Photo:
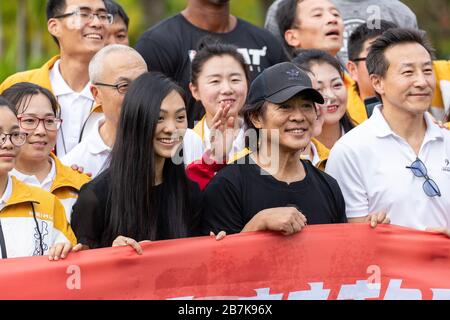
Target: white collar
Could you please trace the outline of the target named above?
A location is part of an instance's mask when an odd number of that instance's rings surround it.
[[[314,166],[321,161],[320,157],[319,157],[317,149],[314,143],[312,141],[309,143],[311,149],[312,157],[308,154],[301,154],[300,158],[303,159],[311,161],[311,162]]]
[[[105,143],[100,134],[100,129],[101,125],[105,122],[105,117],[102,117],[97,120],[97,122],[94,126],[94,127],[90,132],[86,140],[86,141],[88,145],[89,152],[93,154],[99,154],[106,151],[110,152],[111,148],[107,145]]]
[[[382,105],[374,107],[373,113],[369,120],[375,129],[376,131],[376,135],[381,138],[389,136],[394,136],[398,137],[398,135],[394,132],[392,130],[383,115],[381,111]],[[443,134],[442,130],[438,125],[434,123],[432,116],[428,112],[424,112],[424,117],[427,127],[423,143],[432,140],[439,139],[443,139]]]
[[[320,157],[319,157],[317,149],[314,143],[310,142],[311,150],[314,158],[310,159],[312,163],[314,166],[321,161]]]
[[[90,83],[89,81],[80,93],[74,92],[66,82],[62,76],[59,69],[60,63],[60,59],[58,59],[50,71],[50,75],[52,87],[53,92],[56,97],[64,95],[73,94],[77,94],[91,100],[95,100],[94,99],[90,91]]]
[[[54,180],[56,176],[56,166],[55,161],[51,158],[50,157],[51,165],[51,170],[42,182],[41,183],[35,175],[27,175],[21,172],[16,169],[11,170],[11,175],[15,176],[17,179],[27,184],[28,184],[39,187],[43,189],[48,191],[50,190]]]
[[[0,199],[0,210],[5,206],[7,202],[10,198],[12,193],[12,180],[10,175],[8,173],[8,176],[6,188],[1,198]]]

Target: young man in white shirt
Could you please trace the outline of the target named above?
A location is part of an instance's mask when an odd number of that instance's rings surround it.
[[[361,222],[370,219],[368,212],[385,211],[393,224],[419,229],[439,228],[443,231],[450,228],[450,133],[436,125],[427,111],[431,103],[436,84],[433,68],[433,50],[426,41],[423,33],[410,29],[390,29],[373,42],[366,61],[372,84],[383,105],[376,108],[371,118],[351,131],[336,143],[331,152],[325,170],[337,180],[342,190],[346,204],[346,212],[349,222]]]
[[[89,65],[89,75],[91,83],[91,91],[96,103],[102,107],[105,116],[98,120],[91,131],[84,136],[80,144],[62,158],[62,162],[67,165],[76,165],[83,168],[84,172],[92,174],[92,178],[96,176],[107,167],[107,160],[114,144],[117,127],[119,122],[120,112],[124,97],[130,83],[139,76],[147,71],[147,66],[144,60],[138,52],[132,48],[124,45],[115,44],[103,48],[94,56]]]
[[[106,39],[106,27],[113,23],[113,16],[106,11],[104,0],[48,0],[46,5],[47,23],[48,30],[59,46],[59,55],[52,58],[40,68],[15,74],[6,79],[0,86],[0,93],[14,84],[20,82],[32,82],[50,90],[56,97],[61,107],[61,118],[63,122],[57,138],[56,153],[60,157],[68,152],[79,143],[82,133],[88,132],[92,125],[101,115],[101,109],[96,106],[89,88],[88,63],[97,51],[104,47]]]

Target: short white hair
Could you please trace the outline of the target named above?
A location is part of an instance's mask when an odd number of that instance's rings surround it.
[[[135,56],[139,61],[140,59],[145,66],[146,64],[145,60],[142,57],[136,50],[131,47],[125,45],[117,44],[113,44],[106,46],[97,52],[91,60],[88,68],[89,76],[91,83],[98,81],[103,71],[104,64],[103,63],[108,56],[112,53],[119,52],[125,52]]]

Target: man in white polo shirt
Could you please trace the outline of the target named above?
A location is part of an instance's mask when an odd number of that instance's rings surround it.
[[[115,141],[116,130],[119,122],[120,112],[124,97],[130,83],[139,76],[147,71],[147,66],[144,60],[138,52],[132,48],[124,45],[115,44],[107,46],[102,49],[94,56],[89,65],[89,75],[91,83],[91,91],[96,103],[102,107],[105,116],[95,122],[94,129],[84,136],[81,142],[70,152],[61,159],[63,163],[70,166],[75,165],[83,167],[84,172],[92,174],[92,178],[96,176],[107,167],[107,161],[113,145]]]
[[[375,109],[371,118],[348,133],[337,142],[331,151],[325,171],[337,180],[342,190],[346,204],[346,212],[349,222],[367,221],[369,212],[385,210],[392,224],[420,229],[435,228],[450,229],[450,132],[435,125],[427,111],[431,103],[436,83],[432,65],[432,49],[426,41],[423,33],[408,29],[390,29],[373,42],[366,61],[372,84],[383,105]]]

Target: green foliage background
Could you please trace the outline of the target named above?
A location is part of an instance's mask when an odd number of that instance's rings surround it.
[[[46,28],[45,5],[46,0],[0,0],[0,82],[9,75],[19,71],[37,67],[41,65],[57,52],[57,47]],[[416,14],[421,28],[427,30],[433,44],[437,49],[438,57],[450,59],[450,0],[403,0]],[[135,43],[140,34],[155,23],[182,10],[186,5],[187,0],[117,0],[124,8],[130,17],[130,34],[131,46]],[[269,0],[233,0],[231,4],[231,10],[233,14],[251,22],[256,25],[262,26],[264,21],[266,8],[272,2]],[[23,14],[22,23],[19,17]],[[24,38],[19,37],[22,33]]]

